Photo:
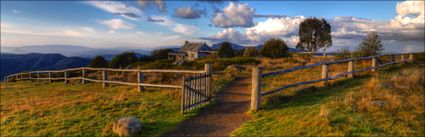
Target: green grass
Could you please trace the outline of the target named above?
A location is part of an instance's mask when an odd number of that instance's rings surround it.
[[[100,136],[110,134],[110,129],[105,128],[106,125],[118,118],[128,116],[133,116],[141,119],[144,125],[144,129],[143,134],[148,136],[153,135],[158,135],[173,128],[188,116],[180,114],[179,97],[178,90],[151,90],[141,93],[136,91],[134,88],[126,86],[115,86],[103,89],[99,84],[74,85],[64,86],[62,82],[57,82],[50,84],[41,84],[26,82],[19,83],[2,84],[0,93],[1,99],[1,130],[2,136]]]
[[[262,108],[259,112],[249,113],[254,118],[232,133],[232,136],[341,136],[419,136],[424,135],[425,128],[425,105],[423,101],[425,97],[424,83],[425,84],[423,65],[419,66],[405,65],[403,66],[397,66],[380,70],[379,75],[372,76],[370,75],[357,76],[354,80],[345,79],[334,81],[327,87],[317,87],[311,86],[286,90],[279,94],[263,97]],[[276,81],[276,78],[272,78],[264,82]],[[383,105],[376,105],[383,101]]]

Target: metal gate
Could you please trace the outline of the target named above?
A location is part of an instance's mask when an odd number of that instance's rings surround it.
[[[184,78],[183,79],[182,89],[181,106],[181,112],[184,113],[203,106],[209,103],[211,99],[211,93],[212,87],[211,89],[212,83],[211,74],[203,73],[199,74],[195,74],[195,75]]]

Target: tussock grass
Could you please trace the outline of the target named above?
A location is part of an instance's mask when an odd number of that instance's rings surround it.
[[[245,124],[232,134],[234,136],[307,136],[311,135],[328,136],[424,136],[425,127],[425,92],[424,85],[425,85],[423,65],[414,65],[409,64],[393,66],[381,69],[376,75],[371,75],[369,71],[362,74],[356,74],[356,78],[351,80],[344,78],[331,82],[330,86],[326,87],[319,86],[315,84],[288,89],[278,94],[263,97],[262,110],[256,113],[251,113],[254,119]],[[302,73],[286,74],[289,76],[281,76],[264,80],[267,86],[274,85],[277,87],[288,83],[292,83],[296,80],[304,80],[312,78],[319,78],[307,72]],[[370,66],[370,62],[358,62],[358,68]],[[331,71],[345,71],[346,68],[331,68]],[[268,88],[263,86],[263,90]]]

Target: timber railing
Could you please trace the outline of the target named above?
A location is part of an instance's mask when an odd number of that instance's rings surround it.
[[[357,73],[367,71],[369,70],[373,72],[376,72],[378,68],[394,64],[402,63],[410,61],[414,62],[413,61],[413,53],[406,54],[393,54],[383,55],[364,57],[353,58],[333,61],[323,62],[307,65],[290,68],[273,72],[263,73],[260,67],[254,67],[252,71],[251,104],[251,110],[256,111],[260,108],[261,98],[263,96],[273,94],[286,89],[293,87],[321,82],[323,85],[327,85],[328,81],[337,79],[342,77],[347,76],[347,78],[353,78],[354,74]],[[318,79],[299,82],[294,83],[283,86],[272,90],[266,91],[261,91],[261,82],[262,78],[280,75],[296,71],[313,68],[321,66],[321,77]],[[329,65],[336,64],[344,63],[348,61],[347,71],[333,76],[329,76]],[[371,60],[371,66],[366,68],[356,69],[358,70],[354,70],[355,62],[360,60]],[[378,60],[385,57],[389,57],[391,58],[390,62],[383,62],[380,64],[378,64]],[[409,59],[404,58],[408,55]]]

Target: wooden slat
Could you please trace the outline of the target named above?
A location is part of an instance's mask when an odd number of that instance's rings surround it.
[[[268,91],[261,93],[262,97],[264,95],[268,95],[273,93],[281,91],[285,89],[298,86],[303,85],[315,83],[320,82],[326,80],[324,79],[320,79],[316,80],[313,80],[301,82],[296,83],[287,85],[273,90]]]

